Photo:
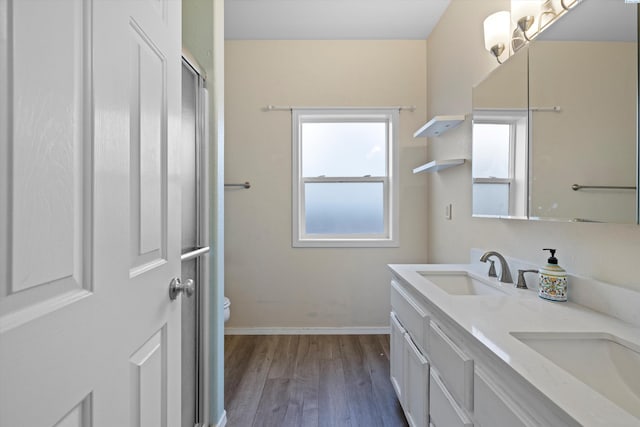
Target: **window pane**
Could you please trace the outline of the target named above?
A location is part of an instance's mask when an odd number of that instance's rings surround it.
[[[473,177],[484,177],[509,178],[510,142],[510,124],[482,124],[474,123],[473,126],[472,173]]]
[[[306,234],[384,234],[384,204],[383,200],[384,188],[383,183],[305,183]]]
[[[507,216],[509,213],[509,189],[510,185],[501,183],[499,184],[473,183],[473,215]]]
[[[385,122],[356,122],[322,123],[302,123],[301,129],[302,173],[304,177],[316,177],[321,176],[338,177],[386,176],[386,152],[387,126]]]

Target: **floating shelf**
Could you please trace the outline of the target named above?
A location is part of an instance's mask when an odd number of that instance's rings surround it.
[[[465,163],[465,159],[450,159],[446,160],[435,160],[413,169],[414,174],[425,172],[436,172],[445,169],[461,165]]]
[[[465,115],[443,115],[433,117],[431,120],[414,133],[414,137],[429,137],[438,136],[462,123],[465,119]]]

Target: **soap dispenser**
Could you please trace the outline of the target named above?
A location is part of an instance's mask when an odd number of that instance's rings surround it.
[[[558,261],[555,255],[556,249],[546,248],[542,250],[549,250],[552,256],[548,258],[548,263],[543,267],[539,269],[539,283],[538,294],[540,298],[556,301],[567,301],[567,274],[565,270],[558,265]]]

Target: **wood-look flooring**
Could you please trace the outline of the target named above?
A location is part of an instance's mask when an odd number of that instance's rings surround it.
[[[248,336],[225,336],[225,408],[227,412],[227,426],[232,427],[264,426],[269,427],[403,427],[408,425],[389,379],[389,335],[288,335]]]

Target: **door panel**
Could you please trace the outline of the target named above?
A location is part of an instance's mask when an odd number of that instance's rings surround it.
[[[110,0],[0,0],[0,135],[0,426],[174,426],[180,423],[180,298],[172,304],[167,294],[171,278],[180,276],[180,195],[178,143],[180,120],[180,2],[140,0],[117,2]]]
[[[87,396],[83,401],[78,404],[57,423],[56,423],[55,427],[83,427],[90,426],[92,417],[90,402],[91,400],[91,396]]]
[[[131,171],[130,180],[132,245],[131,243],[132,265],[132,276],[161,264],[166,260],[166,226],[167,204],[166,189],[167,175],[166,90],[163,77],[166,73],[166,62],[161,51],[153,43],[150,38],[136,22],[131,22],[132,35],[131,110],[130,124],[131,128]]]
[[[143,427],[166,427],[166,417],[162,408],[166,408],[167,390],[166,343],[166,330],[164,327],[157,332],[139,349],[131,356],[130,360],[132,376],[130,395],[132,396],[131,425]]]
[[[90,26],[86,9],[80,0],[63,0],[54,5],[49,2],[35,2],[42,11],[33,18],[29,14],[30,4],[26,2],[0,2],[0,11],[7,21],[0,23],[4,30],[0,41],[2,94],[7,94],[0,111],[3,140],[0,149],[0,165],[3,171],[0,188],[0,313],[3,319],[2,325],[9,327],[43,315],[60,306],[75,300],[69,294],[84,295],[90,288],[91,242],[85,219],[90,214],[89,187],[84,183],[91,182],[89,163],[92,143],[84,141],[90,127],[85,124],[83,112],[89,108],[84,79],[90,72],[85,43]],[[59,57],[53,53],[54,46],[65,47]],[[52,71],[42,75],[43,67]]]
[[[86,137],[91,131],[88,77],[92,74],[88,52],[91,28],[90,4],[77,0],[62,0],[58,2],[5,0],[0,2],[0,99],[0,216],[0,425],[70,425],[88,408],[84,403],[92,389],[88,382],[89,373],[83,364],[74,365],[71,355],[91,341],[88,330],[92,327],[88,309],[91,299],[92,241],[88,223],[91,212],[91,161],[92,141]],[[71,323],[77,314],[86,317],[85,329],[80,330]],[[87,348],[83,355],[89,359],[96,359],[93,349]],[[59,343],[70,343],[62,350]],[[63,394],[58,384],[65,384]]]
[[[11,173],[11,202],[9,215],[11,219],[11,255],[9,294],[62,280],[76,286],[83,281],[76,275],[81,272],[82,260],[77,258],[83,252],[75,247],[82,241],[82,185],[83,123],[81,119],[83,108],[83,80],[77,77],[87,72],[83,46],[84,35],[83,4],[77,0],[65,0],[57,3],[38,2],[43,9],[36,17],[29,14],[30,6],[18,1],[12,2],[12,43],[22,48],[12,51],[13,69],[8,82],[12,89],[11,104],[11,147],[13,166]],[[47,223],[37,219],[43,215],[49,216],[58,226],[50,228]],[[33,26],[49,37],[38,39],[33,37]],[[50,71],[42,76],[41,70],[43,66]],[[35,238],[40,244],[35,246],[31,243]]]

